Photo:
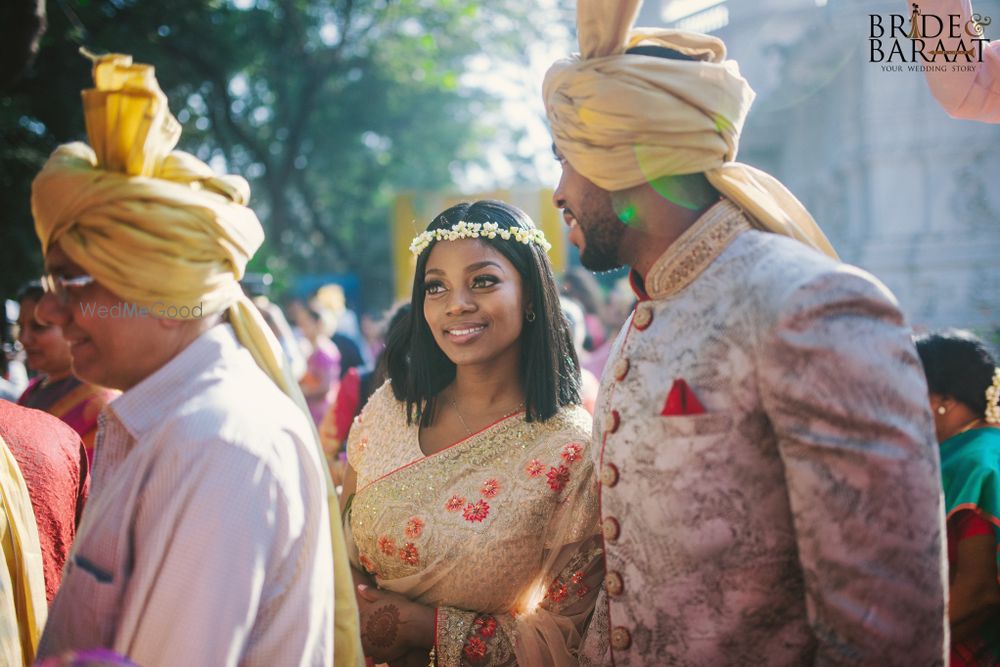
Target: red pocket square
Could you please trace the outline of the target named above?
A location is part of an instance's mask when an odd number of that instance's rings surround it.
[[[705,413],[705,409],[696,397],[688,385],[685,380],[679,378],[674,381],[660,415],[665,416],[694,415]]]

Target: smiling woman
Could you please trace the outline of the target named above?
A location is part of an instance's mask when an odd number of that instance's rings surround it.
[[[569,328],[561,314],[558,292],[544,245],[538,241],[537,228],[523,211],[502,202],[485,200],[471,204],[460,204],[444,211],[433,220],[426,232],[443,232],[446,243],[437,238],[419,247],[411,302],[415,313],[425,314],[410,321],[409,338],[400,344],[413,347],[407,376],[394,376],[392,386],[396,396],[407,403],[407,417],[426,427],[434,420],[438,394],[454,383],[457,367],[468,365],[483,377],[496,378],[496,372],[513,374],[513,385],[521,385],[518,399],[524,403],[528,420],[544,420],[555,414],[559,407],[579,403],[579,370]],[[504,336],[513,336],[512,347],[504,350],[517,353],[505,362],[491,357]],[[455,335],[470,324],[484,329],[466,333],[466,338]],[[462,342],[475,343],[459,350]],[[453,330],[446,335],[444,322]]]
[[[104,406],[116,397],[119,392],[82,381],[73,373],[70,343],[59,326],[41,322],[36,316],[36,308],[44,293],[42,287],[35,282],[23,287],[19,294],[18,339],[26,351],[28,367],[37,373],[18,400],[20,405],[45,411],[57,417],[70,426],[79,434],[84,444],[88,461],[92,462],[97,429],[97,419]]]
[[[348,441],[349,470],[343,493],[350,508],[347,520],[349,547],[357,574],[365,651],[372,658],[426,665],[429,656],[439,664],[541,665],[574,664],[580,637],[592,611],[603,570],[590,446],[590,418],[580,406],[580,376],[569,330],[561,311],[544,238],[525,213],[500,201],[456,205],[437,216],[411,248],[417,256],[410,321],[386,345],[390,382],[375,393],[357,421]]]

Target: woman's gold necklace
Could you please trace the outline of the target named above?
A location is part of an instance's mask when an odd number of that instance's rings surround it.
[[[967,431],[973,428],[978,422],[982,421],[983,418],[977,417],[965,425],[952,436],[950,437],[954,437]]]

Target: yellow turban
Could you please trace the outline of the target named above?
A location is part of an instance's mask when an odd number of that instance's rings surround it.
[[[58,146],[32,184],[32,207],[36,231],[45,254],[57,241],[64,252],[100,283],[121,298],[160,314],[201,305],[202,316],[225,313],[236,335],[267,375],[305,410],[305,401],[282,356],[280,347],[257,309],[238,285],[247,263],[265,239],[263,229],[254,212],[246,206],[250,193],[248,182],[237,176],[221,176],[191,154],[174,150],[182,129],[170,113],[151,66],[133,63],[130,56],[111,54],[94,59],[95,88],[82,92],[89,144],[75,143]],[[339,516],[339,507],[329,472],[324,465],[334,553],[336,600],[335,664],[362,665],[356,602]],[[190,316],[188,310],[180,310],[178,316]]]
[[[735,161],[742,127],[755,95],[734,61],[727,60],[724,42],[712,36],[676,30],[641,28],[629,31],[641,0],[579,0],[577,21],[581,55],[556,62],[546,74],[542,92],[556,147],[575,169],[602,189],[618,192],[665,176],[702,173],[718,191],[742,208],[759,228],[795,238],[835,258],[835,251],[807,210],[779,181],[762,171]],[[639,45],[671,48],[695,60],[674,60],[624,52]]]

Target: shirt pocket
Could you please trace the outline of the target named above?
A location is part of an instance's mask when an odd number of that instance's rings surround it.
[[[726,441],[734,435],[735,415],[725,412],[677,416],[659,416],[651,420],[652,437],[650,441],[654,443],[654,450],[651,454],[653,468],[663,471],[674,470],[681,471],[693,467],[702,468],[717,462],[726,455]],[[692,474],[700,474],[692,470]]]
[[[59,592],[51,608],[48,623],[40,652],[49,655],[74,648],[87,647],[113,647],[116,625],[119,617],[122,588],[121,576],[104,569],[80,553],[75,553],[67,562]]]

